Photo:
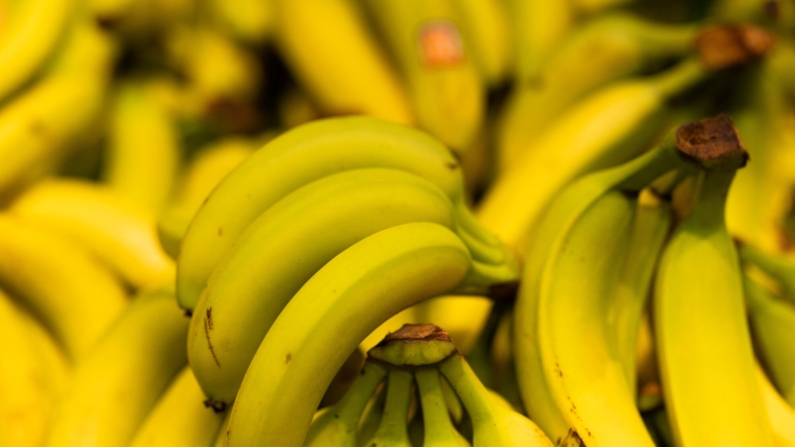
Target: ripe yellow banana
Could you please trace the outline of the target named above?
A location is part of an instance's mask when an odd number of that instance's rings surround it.
[[[0,289],[0,346],[8,360],[0,363],[0,391],[3,397],[0,401],[0,444],[6,446],[35,447],[43,444],[57,404],[68,376],[68,368],[65,358],[60,352],[57,357],[47,357],[47,353],[41,350],[46,347],[38,345],[34,331],[44,331],[37,322]],[[52,363],[53,358],[59,360]]]
[[[496,160],[498,172],[506,172],[528,152],[536,152],[544,147],[536,144],[546,129],[569,108],[597,89],[617,80],[638,74],[656,64],[681,58],[695,51],[695,39],[699,28],[695,25],[677,24],[662,24],[625,12],[612,12],[595,18],[583,24],[566,37],[538,74],[538,83],[516,84],[499,118],[496,134],[497,148]],[[588,76],[582,75],[583,64],[587,64]]]
[[[252,222],[225,257],[219,260],[194,310],[188,338],[189,360],[204,391],[213,405],[223,406],[233,401],[251,360],[270,327],[293,296],[324,265],[356,242],[385,229],[410,222],[431,222],[455,229],[455,218],[452,203],[439,188],[419,176],[395,169],[367,168],[341,172],[322,178],[299,189],[275,204]],[[284,262],[292,258],[299,262]]]
[[[87,357],[75,368],[70,385],[61,401],[46,444],[49,447],[104,447],[127,446],[137,430],[166,388],[187,362],[184,346],[188,321],[175,304],[173,292],[158,290],[137,297],[104,336]]]
[[[120,195],[155,213],[159,213],[171,198],[182,154],[174,118],[150,95],[139,81],[130,80],[123,82],[118,86],[114,96],[110,120],[109,141],[101,176],[111,189]]]
[[[23,303],[37,313],[52,332],[72,360],[84,357],[127,305],[127,294],[122,284],[83,247],[40,228],[15,216],[5,213],[0,216],[0,276],[0,283],[16,294]]]
[[[371,331],[391,316],[420,301],[450,292],[462,283],[471,267],[471,258],[465,246],[453,232],[438,224],[421,222],[391,227],[366,238],[350,247],[327,264],[312,277],[290,301],[265,337],[249,367],[232,410],[227,441],[229,446],[258,445],[301,446],[316,408],[327,386],[345,359]]]
[[[402,124],[410,124],[414,121],[405,88],[395,68],[391,65],[385,52],[378,44],[357,4],[352,0],[274,0],[276,15],[276,44],[283,58],[299,82],[314,99],[325,114],[363,114]]]
[[[175,271],[174,262],[162,251],[155,230],[155,219],[151,212],[128,200],[101,184],[76,179],[52,178],[37,183],[17,198],[9,209],[11,213],[52,232],[71,239],[84,247],[135,288],[146,288],[158,286],[173,280]]]
[[[207,3],[213,17],[235,37],[246,43],[259,46],[266,44],[273,36],[275,25],[275,12],[276,2],[272,0],[240,0],[233,2],[222,0],[212,0]]]
[[[10,17],[4,17],[2,32],[0,36],[0,66],[5,67],[0,74],[0,101],[4,101],[24,85],[30,82],[53,54],[59,50],[60,42],[65,34],[78,2],[70,0],[28,0],[19,2],[11,12]]]
[[[482,77],[488,87],[495,87],[506,81],[512,69],[513,43],[511,39],[508,11],[502,0],[459,0],[455,2],[459,16],[463,34],[468,37],[468,41],[471,52]]]
[[[757,363],[756,370],[762,392],[767,415],[773,430],[774,442],[774,447],[791,447],[795,446],[795,412],[792,407],[781,395],[771,382],[762,367]]]
[[[473,143],[483,123],[485,108],[485,85],[480,76],[468,36],[461,36],[461,22],[455,0],[365,0],[367,8],[405,79],[418,126],[440,139],[446,145],[459,155],[465,153]]]
[[[366,442],[366,446],[379,447],[413,447],[409,437],[408,426],[409,411],[414,392],[413,386],[414,378],[412,372],[395,368],[389,371],[386,380],[386,399],[384,409],[378,426],[372,437]]]
[[[462,401],[472,421],[473,431],[473,447],[553,447],[552,440],[531,420],[514,410],[502,400],[495,397],[479,380],[460,353],[454,353],[440,363],[438,367]]]
[[[357,443],[358,424],[367,405],[379,386],[383,383],[388,371],[386,366],[377,361],[368,360],[363,367],[361,373],[340,401],[334,405],[320,410],[313,420],[304,443],[304,447],[355,447]]]
[[[654,311],[654,326],[664,400],[677,445],[702,445],[773,446],[771,427],[766,419],[762,395],[754,369],[753,351],[745,314],[742,275],[736,250],[726,227],[724,214],[726,198],[735,171],[746,163],[747,155],[729,118],[723,117],[707,119],[680,127],[677,135],[684,152],[690,156],[709,155],[701,164],[703,171],[700,175],[701,185],[693,210],[675,229],[663,252],[655,278]],[[705,140],[702,130],[707,130],[711,138]]]
[[[202,392],[190,368],[186,366],[171,383],[138,429],[129,445],[131,447],[192,447],[199,446],[208,447],[220,429],[224,414],[217,413],[202,404],[203,397]]]
[[[442,386],[441,376],[438,369],[434,367],[426,367],[415,370],[415,378],[422,408],[424,431],[423,447],[471,447],[470,443],[464,437],[454,426],[448,409]]]
[[[422,176],[434,183],[448,195],[456,207],[461,226],[475,241],[480,240],[499,256],[493,261],[501,261],[498,257],[507,258],[506,249],[477,223],[464,202],[463,182],[459,165],[450,152],[438,141],[422,132],[368,117],[349,117],[322,120],[303,125],[287,132],[267,144],[250,156],[220,183],[194,217],[183,240],[177,266],[177,292],[180,305],[188,310],[194,307],[206,282],[219,259],[227,252],[247,226],[260,214],[286,195],[311,181],[340,171],[368,167],[380,167],[400,169]]]
[[[657,178],[671,170],[689,170],[689,164],[678,154],[675,138],[672,132],[656,149],[620,166],[585,176],[563,189],[540,219],[526,256],[526,263],[514,311],[514,352],[518,382],[524,404],[529,416],[553,439],[573,442],[587,437],[587,433],[578,432],[587,421],[571,421],[567,416],[569,406],[559,407],[558,402],[565,397],[564,382],[557,384],[557,391],[552,387],[551,380],[566,380],[566,372],[562,378],[556,374],[549,346],[542,344],[553,334],[541,334],[542,319],[549,325],[549,316],[540,303],[551,303],[557,260],[568,255],[568,241],[575,233],[586,234],[590,231],[588,225],[582,224],[603,197],[611,196],[618,201],[617,191],[638,192]],[[623,364],[606,363],[599,366],[600,370],[613,368],[613,386],[618,388],[623,376]],[[559,287],[578,287],[577,284],[564,284],[572,278],[559,276]],[[597,275],[581,285],[587,287],[591,283],[604,284]],[[599,332],[592,324],[588,330],[588,339]],[[570,267],[577,268],[578,261],[574,257]],[[611,244],[600,245],[603,249],[613,249]],[[585,272],[592,264],[581,264]],[[634,393],[630,391],[630,399],[634,405]],[[590,295],[606,293],[598,290]],[[622,268],[619,258],[616,268]],[[578,305],[570,311],[576,313]],[[616,394],[608,394],[613,400]]]

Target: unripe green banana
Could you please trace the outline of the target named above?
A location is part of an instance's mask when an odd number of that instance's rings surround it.
[[[372,447],[412,447],[408,431],[408,421],[410,405],[414,393],[413,386],[414,378],[412,372],[399,369],[391,369],[388,374],[386,382],[386,399],[384,409],[378,426],[373,436],[365,444]]]
[[[202,392],[190,368],[186,366],[171,383],[146,417],[129,444],[130,447],[210,447],[210,443],[214,440],[225,415],[217,413],[203,405]]]
[[[398,74],[368,28],[363,14],[353,0],[275,0],[276,22],[276,44],[286,63],[298,80],[315,100],[322,111],[329,115],[350,114],[363,114],[402,124],[410,125],[414,120],[405,89]]]
[[[188,322],[175,304],[172,292],[157,290],[137,297],[103,337],[92,351],[75,369],[70,386],[61,402],[46,445],[50,447],[104,447],[127,446],[146,416],[172,380],[187,363],[184,345]]]
[[[455,428],[452,422],[445,398],[439,371],[434,367],[426,367],[415,370],[415,377],[421,402],[424,427],[424,434],[423,447],[471,447],[470,443]]]
[[[762,395],[754,369],[754,358],[745,314],[742,275],[736,250],[725,224],[725,201],[736,169],[746,164],[747,155],[730,120],[726,116],[688,124],[679,128],[678,135],[680,142],[686,142],[682,151],[691,156],[708,155],[702,162],[701,185],[693,210],[675,229],[663,252],[655,279],[654,324],[664,400],[676,442],[682,445],[740,445],[773,446],[773,439],[770,425],[766,418]],[[709,130],[710,139],[705,139],[702,130]]]
[[[465,153],[473,143],[483,123],[485,107],[485,85],[480,76],[468,36],[461,36],[461,21],[455,0],[364,0],[386,44],[405,78],[418,127],[429,132],[458,154]]]
[[[367,404],[378,388],[383,382],[388,372],[387,368],[379,362],[370,360],[365,362],[360,375],[340,401],[330,407],[320,410],[321,414],[315,416],[303,446],[308,447],[357,447],[358,425]]]
[[[177,267],[177,292],[180,305],[187,309],[193,309],[207,280],[219,259],[227,252],[247,226],[260,214],[287,194],[312,181],[340,171],[368,167],[380,167],[400,169],[422,176],[434,183],[448,195],[456,207],[462,228],[505,258],[504,248],[476,222],[465,205],[460,166],[452,155],[441,143],[422,132],[368,117],[349,117],[316,121],[296,128],[275,139],[254,153],[219,184],[193,219],[184,238]]]
[[[313,275],[336,256],[358,241],[387,228],[411,222],[432,222],[452,228],[456,226],[453,206],[445,194],[429,181],[405,171],[380,168],[365,168],[341,172],[324,177],[297,190],[275,204],[252,222],[225,257],[221,259],[210,277],[194,310],[188,338],[189,360],[205,393],[213,404],[223,405],[233,401],[251,360],[270,327],[293,296]],[[300,262],[285,262],[289,258]]]
[[[285,447],[301,447],[314,412],[327,386],[345,359],[373,329],[397,312],[425,299],[450,292],[461,284],[471,267],[471,258],[465,246],[453,232],[438,224],[421,222],[391,227],[366,238],[342,252],[315,274],[290,301],[265,337],[248,369],[232,410],[227,442],[230,447],[245,445],[277,445]]]

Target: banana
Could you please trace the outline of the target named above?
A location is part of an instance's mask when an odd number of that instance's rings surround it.
[[[155,230],[155,217],[147,210],[128,200],[101,184],[78,179],[52,178],[40,182],[28,189],[12,203],[9,212],[25,221],[31,222],[61,236],[71,239],[84,247],[135,288],[145,288],[157,286],[174,279],[175,265],[160,247]]]
[[[178,256],[180,243],[193,217],[214,188],[235,168],[254,152],[255,148],[252,141],[238,137],[229,137],[202,148],[192,157],[176,188],[175,198],[160,216],[157,223],[157,229],[159,238],[164,250],[175,260]]]
[[[621,7],[635,0],[573,0],[573,5],[579,14],[590,15],[612,8]]]
[[[455,0],[428,0],[418,1],[396,0],[366,0],[364,3],[377,26],[384,41],[406,80],[407,87],[418,126],[435,136],[457,154],[464,154],[473,143],[483,123],[485,106],[485,90],[471,49],[469,36],[461,36],[461,22]]]
[[[0,101],[4,101],[24,85],[30,82],[44,66],[46,61],[57,51],[70,23],[77,2],[70,0],[29,0],[17,2],[9,18],[5,18],[0,36],[0,66],[6,67],[0,74]]]
[[[224,415],[216,413],[202,404],[202,392],[190,368],[186,366],[172,382],[138,429],[129,445],[131,447],[209,447],[220,428]]]
[[[284,307],[307,280],[333,258],[358,241],[387,228],[411,222],[432,222],[451,228],[455,226],[454,208],[445,194],[429,181],[410,173],[392,169],[367,168],[347,171],[321,178],[286,196],[252,222],[227,255],[218,262],[194,310],[188,338],[189,360],[210,402],[232,403],[249,365],[265,335]],[[292,258],[299,262],[284,262]]]
[[[357,437],[358,425],[367,404],[387,375],[388,369],[380,362],[368,360],[363,367],[361,373],[351,387],[339,402],[330,407],[320,410],[321,414],[317,415],[313,421],[304,443],[304,447],[355,447],[357,443]]]
[[[683,152],[690,155],[709,155],[702,163],[701,186],[693,210],[675,229],[663,252],[655,278],[654,301],[654,324],[664,400],[677,445],[736,445],[773,446],[773,437],[765,413],[761,391],[755,376],[753,353],[745,315],[742,275],[737,253],[725,224],[725,202],[735,170],[745,164],[747,155],[729,118],[725,117],[692,123],[680,127],[678,134]],[[704,130],[709,131],[710,139],[704,139]]]
[[[748,310],[751,333],[754,341],[757,354],[769,373],[770,378],[789,405],[795,406],[795,351],[793,347],[795,338],[795,306],[790,302],[785,301],[777,297],[747,275],[744,280],[745,294]]]
[[[276,3],[272,0],[261,1],[255,0],[239,0],[235,2],[230,2],[223,0],[210,0],[208,6],[214,18],[236,38],[251,45],[262,46],[272,39],[275,26],[275,11]]]
[[[520,392],[529,416],[552,438],[562,444],[580,442],[588,434],[579,432],[566,418],[569,406],[559,408],[557,403],[561,397],[562,384],[558,382],[558,391],[552,391],[550,380],[561,381],[553,369],[550,377],[549,349],[541,340],[551,335],[541,333],[541,320],[550,318],[541,306],[541,302],[550,302],[549,289],[554,278],[554,267],[565,253],[569,238],[576,231],[587,233],[590,228],[582,223],[601,198],[611,195],[617,200],[616,191],[639,192],[655,179],[672,170],[688,172],[693,168],[679,154],[675,133],[671,132],[657,148],[625,164],[585,176],[563,189],[540,219],[534,232],[535,236],[529,246],[518,296],[514,310],[514,355]],[[613,378],[614,384],[623,380],[623,365],[611,364],[600,365],[600,371],[612,367],[620,378]],[[566,279],[560,277],[559,281],[565,286]],[[590,338],[595,329],[588,329]],[[599,244],[602,248],[612,246]],[[568,287],[578,287],[575,283]]]
[[[127,446],[146,417],[170,383],[187,363],[184,345],[188,322],[175,304],[173,291],[157,290],[138,296],[103,337],[87,357],[75,368],[70,385],[61,401],[46,444],[50,447],[92,446],[103,447]]]
[[[453,156],[441,143],[422,132],[369,117],[350,117],[321,120],[298,127],[283,134],[264,146],[249,157],[220,183],[194,217],[184,237],[177,264],[177,292],[180,305],[188,310],[194,308],[204,286],[219,259],[227,252],[247,226],[260,214],[290,192],[316,179],[341,171],[366,167],[385,167],[405,170],[429,179],[444,191],[455,204],[462,229],[493,247],[494,251],[501,252],[505,249],[476,222],[464,203],[463,184],[460,167]]]
[[[397,123],[411,125],[414,120],[405,88],[398,74],[368,28],[363,14],[353,0],[275,0],[275,43],[281,55],[299,83],[315,100],[319,108],[326,114],[347,114],[354,113],[368,115]]]
[[[77,146],[79,140],[92,132],[91,128],[100,117],[109,73],[115,54],[115,44],[92,24],[77,22],[63,47],[42,79],[6,103],[0,112],[0,157],[4,161],[0,166],[0,201],[6,199],[47,173],[52,171],[62,158]]]
[[[445,398],[440,374],[437,368],[430,367],[417,369],[414,374],[421,402],[424,427],[423,447],[471,447],[470,443],[456,430],[450,417]]]
[[[570,180],[587,172],[621,163],[646,150],[668,126],[667,104],[671,98],[702,81],[717,70],[741,64],[767,52],[772,44],[768,33],[756,28],[725,26],[701,33],[699,41],[700,55],[689,58],[663,73],[647,78],[616,83],[598,91],[581,102],[558,120],[536,143],[536,148],[496,181],[479,204],[476,214],[484,225],[518,253],[523,253],[529,230],[554,194]]]
[[[222,422],[217,433],[212,447],[226,447],[226,436],[228,424],[231,415],[231,411],[224,412],[224,417]]]
[[[463,34],[469,37],[468,40],[474,60],[487,87],[496,87],[506,81],[512,69],[513,43],[511,39],[508,12],[502,0],[459,0],[455,2],[460,20]]]
[[[173,118],[154,98],[149,95],[139,81],[130,80],[123,82],[118,86],[114,96],[110,119],[109,140],[101,175],[104,182],[114,191],[126,198],[153,212],[158,213],[163,209],[173,193],[182,151]]]
[[[386,382],[386,397],[385,406],[378,426],[373,436],[365,444],[370,447],[412,447],[408,430],[408,422],[410,406],[414,392],[413,387],[414,378],[412,372],[399,369],[391,369],[388,374]]]
[[[0,392],[4,396],[0,401],[0,444],[8,446],[33,447],[42,445],[44,440],[57,403],[68,375],[68,368],[65,358],[59,353],[55,363],[49,361],[34,336],[34,330],[43,331],[36,322],[12,301],[10,297],[0,290],[0,348],[10,361],[0,362]]]
[[[247,371],[233,407],[227,439],[228,446],[257,445],[301,446],[315,410],[328,384],[345,359],[372,330],[397,312],[425,299],[450,292],[462,283],[471,267],[471,258],[466,248],[457,236],[445,227],[432,223],[418,222],[391,227],[366,238],[347,249],[328,263],[312,277],[290,301],[266,335]]]
[[[795,413],[789,403],[787,403],[771,382],[760,365],[757,362],[756,371],[762,392],[767,415],[773,430],[774,444],[777,447],[790,447],[795,446]]]
[[[372,437],[380,423],[380,419],[383,413],[386,395],[385,387],[383,384],[377,388],[374,396],[368,402],[363,412],[357,428],[358,432],[358,440],[355,447],[367,447],[365,442]]]
[[[771,252],[762,249],[752,244],[740,243],[738,249],[740,257],[744,264],[755,266],[774,281],[774,287],[779,288],[780,295],[785,298],[795,302],[795,260],[789,255]]]
[[[127,294],[123,287],[109,271],[80,246],[7,213],[0,214],[0,251],[3,255],[0,259],[0,282],[19,297],[22,302],[40,316],[48,328],[52,330],[56,338],[72,360],[84,357],[127,304]]]
[[[536,143],[548,127],[569,108],[584,97],[611,82],[637,74],[665,61],[679,59],[695,51],[695,40],[700,27],[689,24],[663,24],[626,12],[615,12],[604,14],[584,23],[563,40],[558,48],[539,72],[537,83],[516,84],[501,114],[496,132],[498,172],[506,172],[528,152],[536,152],[541,149]],[[587,63],[588,76],[582,76],[583,63]]]
[[[511,447],[515,446],[534,447],[553,447],[552,442],[534,422],[511,408],[489,391],[479,380],[460,353],[454,353],[438,365],[439,370],[449,382],[462,401],[472,421],[474,435],[473,440],[473,447]]]

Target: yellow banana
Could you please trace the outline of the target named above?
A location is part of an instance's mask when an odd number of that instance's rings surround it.
[[[363,114],[402,124],[411,124],[413,120],[411,108],[405,89],[398,74],[368,28],[364,17],[353,0],[275,0],[276,20],[276,45],[291,71],[325,114]]]
[[[473,143],[483,123],[485,107],[485,84],[481,79],[468,38],[460,32],[461,22],[455,0],[367,0],[368,11],[373,18],[405,79],[418,126],[437,137],[457,154],[464,154]]]
[[[79,243],[135,288],[147,288],[157,286],[174,279],[175,265],[163,251],[159,244],[155,230],[155,218],[149,211],[128,200],[101,184],[78,179],[52,178],[38,183],[26,191],[14,201],[9,210],[13,214],[55,233]]]
[[[710,154],[709,158],[702,161],[701,186],[693,210],[675,229],[663,252],[655,278],[654,311],[654,324],[664,399],[676,442],[682,445],[736,445],[773,446],[773,437],[765,412],[761,391],[755,375],[753,353],[745,314],[742,277],[738,255],[726,227],[724,215],[726,198],[735,170],[745,164],[747,155],[730,120],[725,117],[700,121],[680,127],[677,137],[687,155]],[[706,140],[701,132],[706,129],[712,137]]]
[[[795,412],[790,404],[786,402],[779,392],[770,381],[762,367],[757,362],[756,371],[762,392],[767,415],[773,430],[774,442],[774,447],[790,447],[795,446]]]
[[[481,75],[488,87],[495,87],[505,82],[508,78],[512,69],[513,43],[511,39],[508,11],[502,0],[460,0],[455,2],[461,21],[461,25],[463,32],[467,37],[472,53]]]
[[[190,368],[186,366],[172,382],[138,429],[129,445],[131,447],[209,447],[220,428],[224,415],[215,412],[202,404],[202,392]]]
[[[98,339],[115,320],[117,316],[127,305],[127,294],[123,287],[110,272],[79,245],[35,226],[17,217],[4,213],[0,218],[0,268],[0,282],[11,290],[29,307],[40,316],[72,359],[82,358],[91,350]]]
[[[265,337],[247,371],[232,411],[227,440],[228,446],[257,445],[301,446],[318,403],[330,381],[345,359],[371,331],[392,315],[424,299],[450,292],[464,281],[471,267],[471,258],[466,248],[457,236],[445,227],[432,223],[419,222],[395,226],[368,237],[350,247],[327,264],[312,277],[290,301]]]
[[[137,297],[104,336],[87,357],[75,368],[70,385],[61,401],[46,444],[49,447],[104,447],[127,446],[137,430],[166,388],[187,362],[184,344],[188,321],[175,304],[173,292],[158,290]]]
[[[240,0],[233,2],[222,0],[211,0],[208,5],[214,16],[233,36],[246,43],[259,46],[266,44],[271,39],[276,25],[275,20],[275,10],[276,4],[274,0]]]

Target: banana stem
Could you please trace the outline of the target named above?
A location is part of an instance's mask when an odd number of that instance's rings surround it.
[[[457,442],[457,434],[449,414],[442,388],[440,372],[435,368],[421,368],[415,372],[422,408],[425,431],[423,446],[455,446]]]
[[[677,96],[706,78],[711,73],[697,57],[692,57],[683,61],[670,70],[656,76],[651,82],[661,94],[662,97],[669,98]]]
[[[339,419],[350,421],[354,430],[367,404],[379,385],[383,382],[388,372],[387,367],[379,362],[367,360],[364,365],[361,374],[345,394],[332,411],[336,412]]]
[[[474,426],[478,426],[491,418],[491,404],[488,398],[488,390],[479,380],[474,372],[461,354],[454,354],[439,364],[439,368],[441,372],[445,377],[458,395],[471,418]]]
[[[765,252],[756,247],[746,244],[740,244],[739,249],[740,256],[743,261],[754,265],[775,279],[783,289],[785,296],[791,300],[795,301],[795,262],[783,256]]]
[[[401,445],[395,440],[404,440],[406,445],[410,445],[408,431],[408,416],[412,395],[413,376],[409,371],[395,369],[389,372],[387,383],[387,391],[385,407],[379,426],[374,436],[374,439],[380,439],[389,440],[397,445]],[[372,442],[367,445],[374,444],[378,444]]]

